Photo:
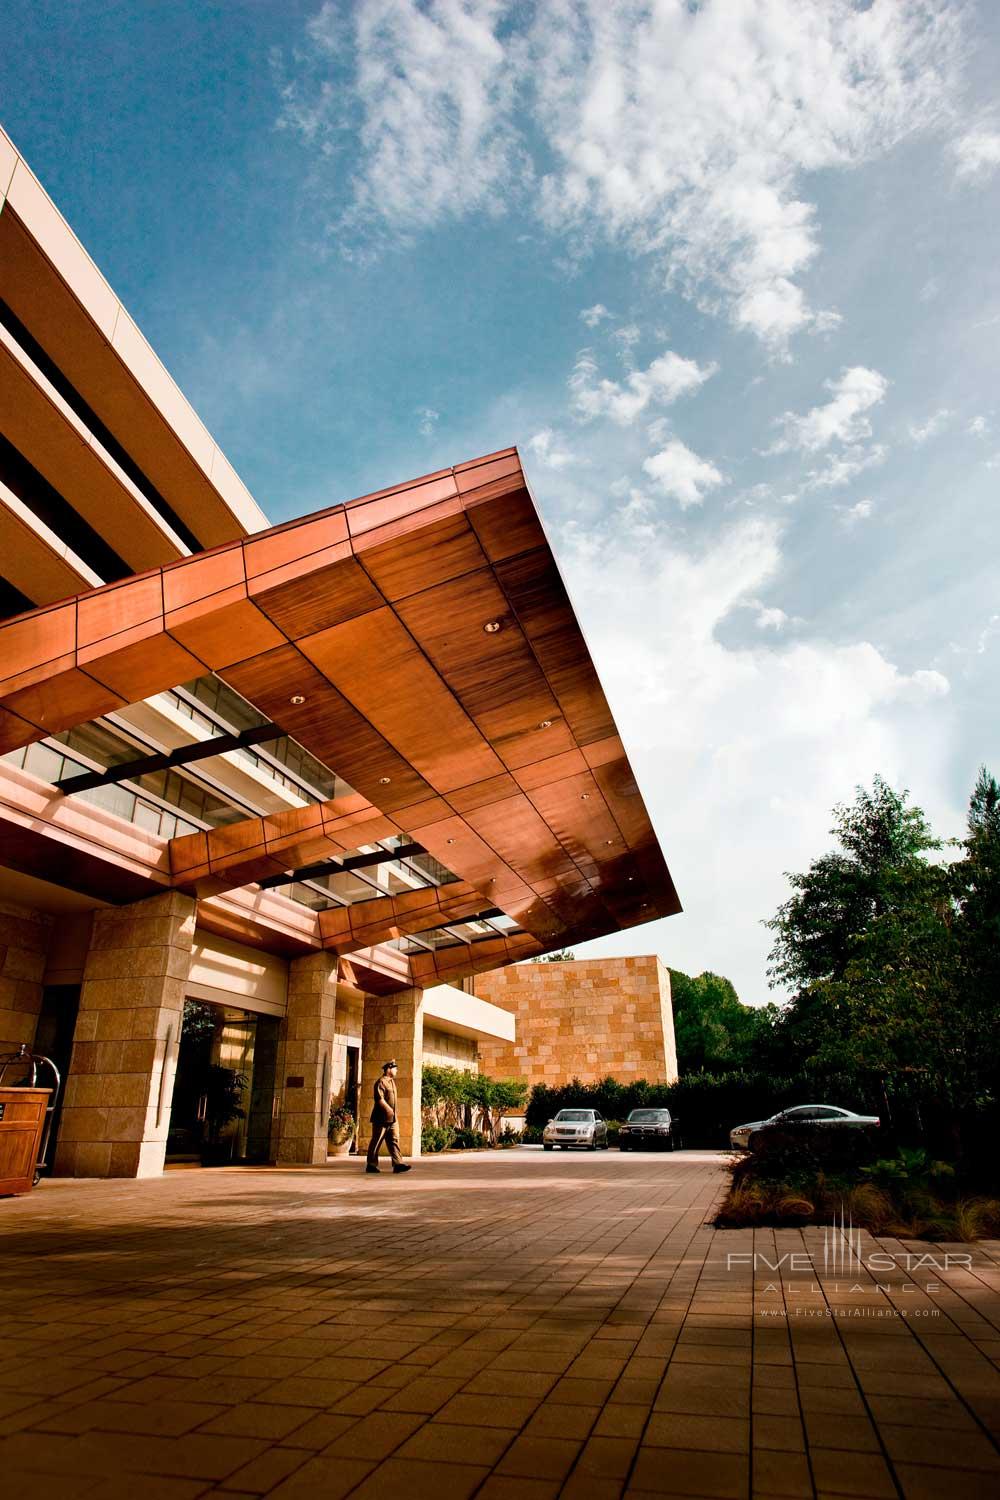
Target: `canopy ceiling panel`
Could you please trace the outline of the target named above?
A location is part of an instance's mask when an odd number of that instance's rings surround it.
[[[525,483],[514,449],[342,505],[0,625],[0,734],[4,748],[16,747],[213,670],[271,720],[349,783],[358,796],[297,812],[256,819],[175,841],[171,862],[177,884],[232,886],[295,868],[363,843],[401,832],[420,843],[489,906],[503,909],[527,931],[505,942],[552,945],[599,935],[681,909],[584,640]]]

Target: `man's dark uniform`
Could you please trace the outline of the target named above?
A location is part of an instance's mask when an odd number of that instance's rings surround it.
[[[385,1064],[382,1075],[376,1081],[374,1087],[374,1105],[370,1117],[372,1129],[367,1155],[367,1169],[378,1171],[377,1159],[379,1150],[384,1139],[392,1161],[394,1171],[408,1170],[403,1163],[400,1148],[400,1138],[396,1112],[397,1100],[396,1083],[389,1070],[396,1064]]]

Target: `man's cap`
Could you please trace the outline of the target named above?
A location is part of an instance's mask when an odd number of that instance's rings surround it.
[[[393,1059],[385,1062],[383,1065],[383,1072],[387,1071],[398,1066],[397,1062]]]

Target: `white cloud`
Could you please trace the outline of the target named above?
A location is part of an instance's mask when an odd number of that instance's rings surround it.
[[[815,209],[796,195],[799,178],[820,168],[846,168],[885,151],[905,135],[937,118],[947,91],[958,24],[945,6],[905,3],[861,9],[845,0],[738,0],[695,7],[677,4],[611,5],[605,0],[547,0],[536,27],[537,115],[557,162],[541,182],[543,215],[551,226],[606,233],[638,252],[660,258],[668,278],[695,294],[708,287],[721,296],[734,322],[780,351],[791,336],[817,320],[797,279],[817,254]]]
[[[664,448],[644,461],[643,469],[664,495],[676,498],[683,509],[701,504],[707,492],[725,483],[724,476],[710,461],[701,458],[678,439],[668,441]]]
[[[580,319],[590,328],[598,326],[601,321],[613,318],[613,314],[600,302],[582,310],[579,314]]]
[[[977,415],[968,424],[966,430],[968,434],[979,437],[984,437],[988,435],[990,431],[990,424],[987,418],[982,415]]]
[[[360,163],[351,183],[352,205],[342,222],[349,227],[387,228],[395,233],[428,228],[471,211],[502,212],[502,191],[514,177],[525,180],[527,160],[511,115],[518,82],[498,30],[507,15],[504,0],[438,0],[428,6],[417,0],[368,0],[346,9],[335,0],[327,0],[306,28],[311,50],[298,58],[298,74],[285,84],[279,124],[296,130],[330,158],[350,134]],[[346,62],[354,63],[350,85],[341,74]]]
[[[756,627],[760,630],[769,630],[780,631],[788,623],[790,618],[787,613],[778,607],[769,607],[756,602],[755,607],[757,611],[755,621]]]
[[[981,127],[967,132],[952,144],[952,150],[955,157],[956,176],[965,179],[986,177],[1000,167],[1000,131],[986,127]]]
[[[733,611],[759,599],[783,568],[781,531],[771,520],[746,518],[714,529],[702,547],[684,547],[661,525],[658,545],[637,545],[614,521],[595,533],[561,539],[559,557],[686,912],[642,931],[643,951],[661,951],[666,961],[692,974],[723,963],[745,1000],[765,1000],[764,966],[770,937],[760,925],[789,893],[782,871],[801,869],[830,846],[830,809],[879,771],[895,786],[911,786],[919,802],[928,787],[941,784],[953,745],[947,679],[924,668],[907,674],[865,638],[836,642],[763,630],[736,646],[722,644],[720,627]],[[600,940],[589,952],[636,952],[636,934]]]
[[[419,407],[417,413],[419,430],[422,435],[427,436],[432,434],[440,418],[440,413],[430,407]]]
[[[668,405],[698,388],[717,371],[715,363],[704,367],[669,350],[653,361],[645,371],[632,371],[622,383],[598,378],[598,363],[588,349],[579,356],[569,383],[573,407],[579,416],[588,419],[604,416],[623,426],[631,425],[651,404]]]
[[[841,513],[842,524],[849,529],[861,522],[870,519],[874,511],[874,502],[870,499],[863,499],[851,506],[838,507]]]
[[[924,424],[909,424],[909,435],[912,442],[920,446],[931,438],[940,434],[948,424],[954,414],[948,408],[940,408],[929,417]]]
[[[552,428],[543,428],[528,439],[527,447],[545,468],[559,470],[570,466],[579,461],[569,449],[560,445],[562,441]]]
[[[398,234],[433,227],[467,212],[502,212],[511,198],[533,210],[548,229],[574,238],[578,254],[603,238],[651,261],[666,281],[703,304],[713,304],[779,355],[798,331],[828,329],[835,315],[812,308],[800,284],[820,245],[815,207],[799,195],[807,178],[823,170],[852,168],[889,151],[905,136],[935,124],[948,112],[961,41],[961,11],[944,0],[893,0],[865,7],[845,0],[737,0],[695,6],[671,0],[611,4],[608,0],[554,0],[524,8],[499,0],[368,0],[346,9],[353,20],[352,45],[346,46],[344,8],[328,0],[307,31],[307,45],[283,91],[282,122],[320,152],[335,156],[348,131],[361,151],[346,223]]]
[[[809,470],[802,487],[803,492],[828,488],[838,488],[852,481],[863,472],[884,462],[889,450],[885,445],[875,444],[868,447],[858,446],[847,448],[840,453],[829,455],[822,468]]]
[[[883,400],[888,388],[888,380],[878,372],[862,365],[843,369],[839,378],[825,382],[825,387],[831,394],[829,401],[814,407],[802,416],[788,411],[776,422],[784,428],[784,435],[767,452],[775,454],[796,450],[815,454],[834,443],[855,444],[871,436],[871,425],[868,413]]]
[[[614,331],[613,337],[622,344],[626,352],[641,340],[641,330],[634,322]]]

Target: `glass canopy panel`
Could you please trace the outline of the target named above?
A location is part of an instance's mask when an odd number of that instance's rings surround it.
[[[306,870],[298,871],[299,878],[273,882],[273,888],[316,909],[325,909],[316,903],[327,897],[326,905],[346,905],[419,890],[444,886],[456,882],[458,877],[432,856],[424,852],[397,859],[385,858],[396,850],[413,846],[411,835],[400,833],[374,844],[367,844],[339,858],[351,868],[337,869],[335,861],[331,861],[332,868],[311,874]],[[371,855],[371,863],[363,863],[365,855]]]
[[[521,930],[515,923],[502,933],[489,921],[453,924],[426,930],[415,934],[391,940],[388,946],[395,947],[406,954],[472,944],[489,939],[494,939],[501,935],[508,936]]]
[[[352,794],[349,784],[288,736],[282,736],[260,749],[241,749],[235,753],[262,767],[278,779],[293,787],[310,800],[327,800]],[[166,696],[172,699],[179,711],[217,732],[255,727],[269,721],[257,709],[216,676],[210,675],[189,682]],[[208,711],[200,714],[198,705]]]
[[[162,805],[139,795],[126,782],[92,788],[78,794],[81,800],[97,806],[162,838],[170,838],[198,832],[205,823],[190,821],[177,809]],[[1,757],[5,762],[19,767],[49,784],[56,782],[80,769],[83,761],[62,752],[59,744],[38,742]],[[232,808],[233,820],[246,815],[242,812]]]

